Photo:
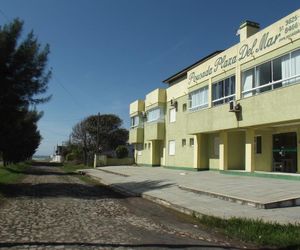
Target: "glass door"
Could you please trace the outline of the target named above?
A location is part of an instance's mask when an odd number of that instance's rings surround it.
[[[296,132],[291,132],[289,133],[274,134],[273,137],[273,171],[282,172],[295,173],[297,170],[297,136]]]

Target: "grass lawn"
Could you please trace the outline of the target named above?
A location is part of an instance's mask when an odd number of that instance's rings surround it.
[[[216,229],[221,233],[232,238],[235,238],[247,242],[253,243],[262,246],[279,247],[282,249],[300,249],[300,225],[288,224],[290,225],[282,225],[275,223],[267,223],[262,221],[238,218],[224,219],[219,218],[211,216],[205,216],[197,217],[195,216],[200,224],[207,226],[211,228]]]
[[[69,163],[64,163],[62,169],[67,173],[72,173],[76,171],[76,170],[83,169],[88,169],[92,167],[86,166],[82,164],[77,165]]]
[[[7,184],[20,182],[23,178],[25,176],[24,171],[28,166],[28,164],[24,163],[17,163],[19,164],[15,164],[4,167],[5,166],[0,166],[0,184]]]

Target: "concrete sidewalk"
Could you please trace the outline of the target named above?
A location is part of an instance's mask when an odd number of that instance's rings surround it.
[[[300,223],[300,206],[288,207],[281,206],[299,205],[300,197],[300,181],[245,176],[225,175],[215,171],[193,172],[188,171],[172,170],[158,167],[154,168],[144,167],[120,166],[112,166],[93,169],[81,170],[86,174],[97,179],[102,183],[110,186],[118,191],[131,195],[137,195],[188,214],[196,213],[200,215],[205,214],[225,218],[238,217],[256,219],[262,219],[263,221],[276,222],[283,224],[290,223]],[[277,206],[282,208],[262,209],[269,207]]]

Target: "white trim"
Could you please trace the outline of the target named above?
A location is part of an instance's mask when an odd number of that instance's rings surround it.
[[[168,143],[168,152],[169,156],[174,156],[176,152],[176,145],[175,140],[169,140]]]
[[[275,85],[275,84],[285,81],[290,80],[294,78],[300,77],[300,74],[297,75],[293,76],[283,79],[279,80],[278,80],[274,82],[269,83],[256,87],[254,87],[254,88],[242,91],[242,95],[243,94],[253,91],[266,87]],[[289,84],[292,85],[294,84]]]
[[[212,103],[213,103],[229,98],[234,97],[237,95],[235,94],[231,94],[233,95],[229,95],[218,99],[212,101]]]

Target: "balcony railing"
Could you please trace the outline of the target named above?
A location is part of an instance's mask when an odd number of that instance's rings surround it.
[[[297,83],[300,82],[300,74],[297,75],[283,79],[272,82],[262,85],[246,90],[242,91],[243,96],[244,96],[249,93],[251,93],[254,95],[258,93],[264,92],[270,90],[271,90],[285,86],[289,86]],[[261,89],[269,87],[271,88],[264,90]],[[277,85],[279,86],[274,86]]]
[[[213,106],[219,105],[225,103],[226,103],[230,101],[235,99],[236,94],[231,94],[233,95],[229,95],[221,98],[216,99],[212,101]]]

